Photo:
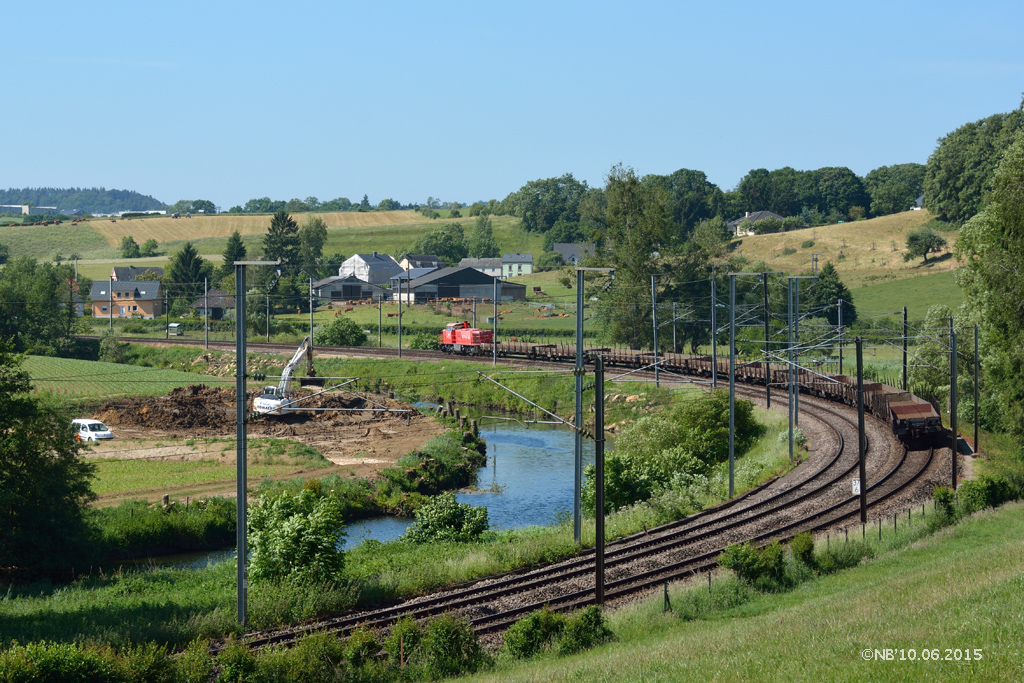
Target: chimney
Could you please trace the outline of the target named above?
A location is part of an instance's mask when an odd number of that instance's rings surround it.
[[[372,255],[375,259],[377,256],[377,252],[373,250]]]
[[[751,212],[747,211],[745,213],[745,218],[749,218]]]

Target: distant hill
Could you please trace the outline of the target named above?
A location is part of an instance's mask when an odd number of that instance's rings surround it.
[[[80,210],[86,213],[110,213],[136,210],[141,211],[166,209],[166,205],[153,197],[128,190],[109,190],[101,188],[28,188],[0,190],[0,204],[24,204],[29,203],[35,206],[53,206],[61,210]]]

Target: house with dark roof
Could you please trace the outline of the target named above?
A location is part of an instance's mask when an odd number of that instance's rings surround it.
[[[435,269],[445,267],[445,264],[437,255],[405,254],[398,260],[398,264],[404,269],[415,269],[426,268]]]
[[[370,284],[380,285],[386,282],[400,271],[404,270],[392,256],[374,251],[370,254],[356,254],[349,258],[340,266],[338,274],[341,278],[352,276]]]
[[[214,289],[208,291],[205,296],[198,299],[189,306],[194,309],[200,317],[208,316],[210,320],[223,320],[227,311],[234,311],[236,304],[234,296],[225,290]]]
[[[400,282],[403,289],[407,287],[409,282],[425,276],[439,269],[440,268],[425,267],[423,268],[412,268],[403,271],[393,276],[389,279],[390,287],[392,292],[397,292]]]
[[[555,252],[560,254],[566,264],[578,265],[584,256],[592,256],[595,252],[595,245],[592,243],[579,244],[581,243],[554,243],[552,249]]]
[[[111,283],[100,280],[93,282],[90,292],[92,315],[96,318],[126,318],[135,316],[150,319],[162,314],[161,283],[157,281],[116,281]]]
[[[378,285],[371,284],[353,275],[334,276],[312,282],[314,294],[317,298],[333,301],[340,301],[387,298],[390,294],[387,290]]]
[[[500,277],[502,274],[502,258],[463,258],[460,262],[459,267],[471,267],[493,277]]]
[[[754,223],[769,218],[773,218],[781,221],[785,218],[771,211],[761,211],[751,212],[747,211],[744,217],[731,221],[727,223],[728,228],[735,237],[745,236],[754,234],[752,227]],[[741,226],[745,223],[749,223],[748,227],[741,230]]]
[[[158,277],[162,277],[164,273],[163,268],[151,266],[147,267],[125,266],[120,267],[116,266],[112,268],[110,278],[115,281],[126,282],[136,280],[138,275],[145,273],[150,273],[154,274]]]
[[[422,302],[439,299],[491,299],[494,295],[496,282],[498,289],[498,296],[502,301],[518,295],[517,300],[525,299],[526,286],[522,285],[510,285],[470,267],[447,267],[435,271],[409,282],[409,290],[403,289],[401,296],[403,302]],[[395,290],[392,294],[396,300],[399,294]]]
[[[504,254],[502,258],[502,276],[506,278],[515,276],[533,274],[533,254],[510,253],[512,254]]]

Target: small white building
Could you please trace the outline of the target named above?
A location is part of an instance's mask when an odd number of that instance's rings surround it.
[[[404,270],[393,257],[375,251],[370,254],[356,254],[349,258],[340,266],[338,275],[342,278],[353,276],[358,279],[371,284],[380,285],[387,282],[393,276]]]

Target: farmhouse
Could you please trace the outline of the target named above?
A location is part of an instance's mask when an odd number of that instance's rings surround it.
[[[502,258],[502,276],[507,278],[516,276],[533,274],[533,254],[510,253],[512,254],[504,254]]]
[[[223,320],[228,311],[234,311],[236,305],[235,298],[225,290],[214,289],[207,292],[206,296],[201,297],[191,304],[190,308],[195,309],[198,315],[201,317],[208,315],[210,320]]]
[[[398,260],[398,264],[404,269],[417,269],[424,268],[435,269],[444,267],[445,263],[436,255],[405,254]]]
[[[314,294],[317,298],[337,301],[367,299],[378,299],[388,296],[387,292],[382,287],[365,282],[352,274],[344,277],[334,276],[312,282]]]
[[[151,319],[162,314],[160,282],[152,281],[106,282],[94,280],[90,292],[92,315],[96,318],[125,318],[135,316]]]
[[[460,267],[470,267],[493,277],[502,277],[502,258],[463,258],[460,262]]]
[[[590,243],[581,244],[577,243],[554,243],[552,250],[561,255],[566,264],[577,265],[585,256],[589,256],[595,254],[595,249],[594,244]]]
[[[340,266],[338,275],[342,278],[353,276],[370,284],[379,285],[384,283],[403,269],[392,256],[374,251],[370,254],[356,254],[349,258]]]
[[[781,221],[785,218],[771,211],[761,211],[751,212],[747,211],[744,217],[731,221],[727,223],[728,229],[737,237],[752,235],[754,234],[752,226],[757,222],[769,218],[773,218]]]

